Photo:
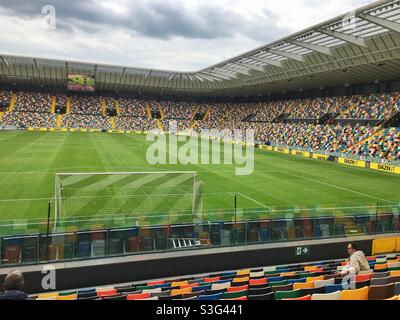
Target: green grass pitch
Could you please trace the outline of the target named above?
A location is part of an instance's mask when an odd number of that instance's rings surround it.
[[[384,206],[398,205],[400,198],[399,188],[400,176],[361,168],[348,167],[335,163],[303,158],[259,150],[255,150],[255,164],[254,173],[249,176],[235,176],[236,165],[149,165],[146,160],[147,143],[144,135],[126,134],[9,131],[0,133],[0,223],[7,224],[13,223],[13,232],[18,232],[15,221],[22,219],[29,224],[20,223],[24,231],[37,219],[45,219],[47,215],[48,200],[54,196],[54,180],[56,172],[104,172],[197,171],[200,178],[204,183],[204,210],[213,210],[225,220],[232,219],[233,193],[237,194],[237,215],[244,219],[265,217],[272,208],[278,212],[285,212],[283,208],[295,208],[292,212],[299,214],[312,212],[323,213],[325,208],[346,207],[348,212],[356,213],[361,209],[351,209],[360,206]],[[152,224],[172,222],[185,222],[182,218],[149,216],[142,221]],[[115,217],[106,217],[118,226]],[[121,224],[131,223],[121,218]],[[215,216],[204,219],[219,219]]]

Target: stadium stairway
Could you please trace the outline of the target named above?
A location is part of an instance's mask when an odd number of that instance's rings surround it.
[[[156,104],[161,116],[161,119],[164,119],[165,117],[165,113],[160,103],[158,102],[156,102]],[[160,129],[162,130],[162,126]]]
[[[152,115],[150,106],[148,102],[146,102],[146,108],[147,114],[149,119],[152,119]]]
[[[193,121],[196,115],[199,111],[200,110],[200,106],[197,106],[195,110],[191,116],[190,121],[191,123]]]
[[[111,116],[110,121],[112,129],[115,129],[116,128],[115,119],[116,118],[112,117]]]
[[[56,105],[56,97],[54,96],[52,97],[51,108],[51,113],[53,114],[55,113]]]
[[[163,127],[160,119],[157,119],[157,124],[160,130],[163,132]]]
[[[106,98],[103,98],[102,101],[102,114],[103,116],[107,116],[107,107]]]
[[[60,113],[57,117],[57,128],[60,128],[62,125],[62,121],[63,117]]]
[[[115,101],[116,112],[118,117],[120,117],[120,106],[119,101],[117,98]]]
[[[211,113],[212,109],[211,105],[210,108],[209,106],[204,116],[203,120],[207,120],[209,117]]]
[[[66,106],[66,114],[70,114],[71,112],[71,101],[70,97],[67,97]]]
[[[10,113],[12,112],[16,102],[17,98],[17,97],[16,93],[13,93],[12,98],[10,102],[9,108],[8,112]]]
[[[58,292],[51,292],[32,295],[31,299],[42,300],[201,300],[205,301],[218,300],[398,300],[400,292],[400,255],[395,253],[367,257],[371,270],[363,271],[347,280],[334,275],[348,263],[344,260],[319,261],[319,262],[254,268],[193,275],[175,278],[155,279],[109,286],[88,288]]]
[[[194,129],[197,125],[197,121],[195,121],[191,124],[190,129]]]

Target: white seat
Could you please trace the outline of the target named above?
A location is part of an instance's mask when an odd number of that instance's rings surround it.
[[[311,298],[311,300],[340,300],[341,296],[341,291],[339,291],[335,292],[326,294],[313,294]]]
[[[265,275],[264,271],[259,271],[261,272],[251,272],[250,274],[250,278],[262,277],[266,276]]]
[[[274,267],[266,267],[264,268],[264,272],[276,272],[277,269],[275,265]]]
[[[212,290],[220,290],[230,288],[231,285],[228,281],[227,283],[216,284],[212,284],[211,289]]]
[[[149,294],[154,293],[158,293],[162,292],[162,288],[160,286],[159,288],[151,289],[146,289],[142,290],[142,293],[151,293]]]
[[[314,283],[314,288],[319,288],[327,286],[325,285],[330,285],[335,284],[335,279],[333,278],[326,280],[316,280]]]
[[[360,271],[358,275],[366,275],[373,274],[373,270],[371,268],[370,270],[362,271]]]
[[[388,266],[389,270],[391,268],[400,268],[400,262],[395,262],[393,263],[389,263]]]

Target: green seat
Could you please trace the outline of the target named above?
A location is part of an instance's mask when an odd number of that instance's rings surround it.
[[[271,287],[276,286],[282,286],[288,284],[288,281],[287,280],[283,280],[281,281],[270,282],[267,284]]]
[[[234,299],[244,297],[248,295],[248,291],[246,290],[242,291],[234,292],[225,292],[223,295],[222,299]]]
[[[275,300],[288,299],[294,298],[298,298],[301,297],[302,293],[302,290],[300,289],[296,290],[288,291],[279,291],[275,292]]]
[[[134,288],[137,290],[145,290],[154,289],[154,286],[138,286]]]

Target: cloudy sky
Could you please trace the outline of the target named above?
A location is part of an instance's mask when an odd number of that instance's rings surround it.
[[[176,0],[20,0],[0,0],[0,53],[73,60],[138,67],[185,71],[195,71],[244,52],[348,11],[371,2],[371,0]],[[55,9],[55,29],[49,27],[48,20],[42,16],[42,8],[47,5],[52,5]]]

